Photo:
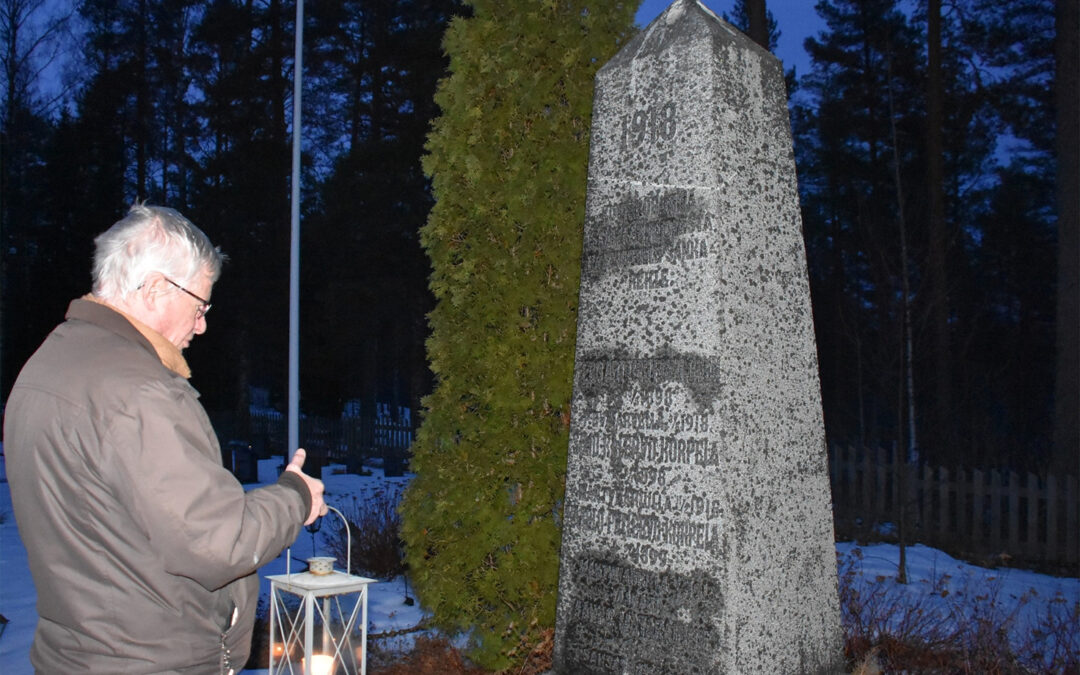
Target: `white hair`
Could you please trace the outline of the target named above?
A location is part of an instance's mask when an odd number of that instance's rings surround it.
[[[178,212],[170,208],[140,204],[131,207],[126,216],[95,238],[95,252],[93,262],[93,294],[105,300],[118,300],[126,297],[142,286],[151,273],[158,272],[182,286],[191,282],[202,271],[209,273],[214,283],[218,279],[225,256],[200,229]]]

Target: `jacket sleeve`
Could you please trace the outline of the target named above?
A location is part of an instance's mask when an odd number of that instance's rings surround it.
[[[124,504],[169,573],[190,578],[211,591],[250,573],[275,556],[294,541],[310,508],[311,497],[302,480],[291,481],[287,478],[272,485],[248,491],[221,464],[219,447],[204,412],[193,394],[157,381],[145,385],[124,412],[110,420],[105,451],[115,466],[114,483],[119,501]]]

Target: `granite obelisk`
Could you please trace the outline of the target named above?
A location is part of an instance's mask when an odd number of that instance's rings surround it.
[[[554,662],[556,673],[815,673],[843,671],[833,532],[816,353],[792,146],[781,63],[695,0],[677,0],[598,72],[594,102]]]

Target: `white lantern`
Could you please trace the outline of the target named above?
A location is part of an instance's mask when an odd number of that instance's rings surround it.
[[[310,558],[308,572],[291,574],[291,558],[287,552],[287,570],[285,575],[270,575],[266,578],[271,582],[269,675],[366,675],[366,657],[368,586],[376,580],[348,574],[351,564],[351,534],[348,523],[339,510],[329,506],[345,523],[349,553],[345,573],[333,569],[333,558]]]

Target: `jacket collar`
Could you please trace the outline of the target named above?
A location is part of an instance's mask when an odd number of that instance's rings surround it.
[[[163,336],[148,326],[92,294],[88,294],[79,299],[73,300],[70,304],[66,317],[84,320],[95,324],[112,331],[130,340],[141,342],[156,355],[165,367],[186,379],[190,379],[191,371],[180,350]]]

